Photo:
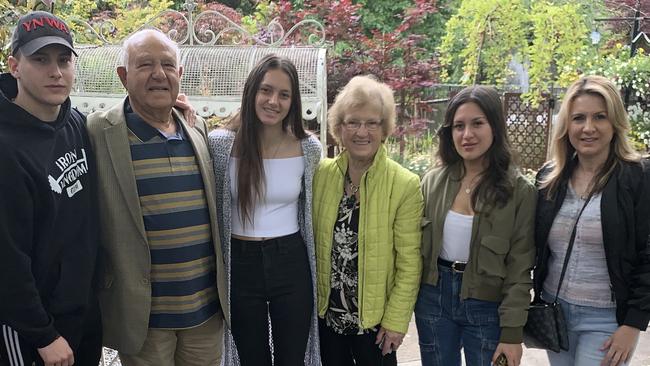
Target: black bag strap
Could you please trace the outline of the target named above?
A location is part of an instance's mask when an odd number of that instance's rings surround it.
[[[591,199],[593,194],[593,190],[587,198],[576,218],[573,227],[566,254],[564,260],[560,278],[558,283],[558,287],[555,295],[554,302],[557,302],[562,283],[564,278],[570,257],[574,243],[577,231],[577,226],[580,218],[583,212],[587,206]]]

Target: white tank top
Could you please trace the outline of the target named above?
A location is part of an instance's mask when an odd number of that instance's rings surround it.
[[[238,158],[231,157],[229,164],[231,203],[232,217],[231,230],[232,234],[251,237],[277,237],[292,234],[299,231],[298,214],[298,201],[300,196],[304,171],[304,157],[297,157],[278,159],[263,159],[265,175],[265,191],[260,202],[256,202],[254,209],[253,223],[247,222],[243,225],[238,202],[237,183],[237,167],[239,162]]]
[[[443,259],[451,261],[467,262],[469,258],[473,219],[473,215],[465,215],[449,210],[444,223],[442,243],[442,248],[439,256]]]

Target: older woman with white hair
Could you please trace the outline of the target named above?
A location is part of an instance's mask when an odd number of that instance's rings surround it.
[[[342,151],[336,158],[322,160],[314,177],[314,201],[313,212],[317,259],[318,310],[320,322],[321,357],[324,366],[371,365],[396,365],[396,352],[408,328],[418,291],[421,271],[420,242],[420,227],[423,203],[419,185],[419,178],[388,157],[384,142],[394,128],[396,115],[393,93],[389,86],[368,76],[357,76],[350,81],[338,95],[330,111],[328,124]]]

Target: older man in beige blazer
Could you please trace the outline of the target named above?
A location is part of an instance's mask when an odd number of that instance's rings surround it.
[[[178,94],[182,72],[177,45],[159,31],[145,30],[132,35],[123,45],[123,66],[118,67],[117,72],[128,93],[124,101],[105,112],[92,113],[88,118],[88,130],[98,159],[100,226],[101,231],[99,296],[104,328],[104,345],[118,350],[123,364],[127,366],[219,365],[222,350],[224,314],[228,314],[223,259],[216,222],[214,175],[208,150],[206,124],[200,119],[191,127],[173,106]]]

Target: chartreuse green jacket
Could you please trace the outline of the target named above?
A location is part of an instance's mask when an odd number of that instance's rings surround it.
[[[536,203],[536,189],[529,181],[515,170],[511,168],[508,180],[512,180],[514,189],[511,197],[503,207],[486,207],[479,202],[473,221],[469,259],[462,278],[461,299],[471,298],[488,301],[500,302],[499,313],[501,331],[500,342],[507,343],[518,343],[522,341],[523,327],[526,322],[532,284],[531,272],[534,262],[535,253],[534,238],[534,219]],[[436,168],[425,175],[422,182],[422,188],[425,199],[422,248],[423,258],[423,283],[436,286],[439,276],[437,261],[442,245],[443,228],[446,217],[460,188],[461,174],[460,163],[449,166]]]
[[[382,145],[376,154],[373,163],[362,177],[360,185],[360,211],[358,241],[359,251],[358,259],[359,315],[362,328],[367,329],[378,325],[395,332],[406,333],[418,293],[422,266],[420,249],[423,202],[418,177],[387,157],[386,148]],[[333,231],[337,217],[339,204],[343,195],[344,179],[348,164],[348,154],[344,152],[335,158],[322,160],[314,176],[313,195],[313,218],[317,260],[318,313],[322,318],[327,310],[331,287],[331,253],[333,238]]]

